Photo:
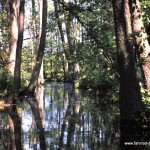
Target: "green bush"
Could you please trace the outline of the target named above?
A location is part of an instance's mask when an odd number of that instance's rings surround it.
[[[10,73],[7,69],[0,69],[0,92],[2,93],[6,93],[10,91],[13,84],[13,78]]]

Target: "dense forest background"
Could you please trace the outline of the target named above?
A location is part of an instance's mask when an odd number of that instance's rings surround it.
[[[117,93],[118,89],[118,81],[119,77],[117,60],[117,56],[115,40],[115,35],[113,13],[113,9],[111,1],[105,1],[100,1],[48,1],[47,7],[48,9],[46,35],[46,44],[44,52],[43,65],[43,73],[45,80],[56,81],[74,82],[82,88],[108,90],[111,88]],[[0,75],[1,83],[1,93],[4,94],[10,90],[13,83],[13,69],[10,69],[10,64],[12,64],[14,69],[16,56],[15,51],[18,37],[18,20],[19,6],[19,2],[15,1],[11,1],[13,8],[9,8],[11,4],[5,2],[1,2],[1,48],[0,52],[1,54],[1,71]],[[26,1],[25,4],[24,29],[23,45],[21,55],[21,88],[22,88],[28,85],[32,74],[33,68],[35,64],[38,51],[41,28],[42,23],[39,21],[42,13],[40,10],[40,2],[32,0],[33,1]],[[145,30],[149,33],[149,1],[142,1],[141,3],[142,10],[141,14],[144,22]],[[137,71],[140,83],[143,85],[143,80],[140,66],[140,62],[137,58]],[[15,21],[10,17],[14,17]],[[10,14],[14,12],[15,14]]]
[[[106,96],[112,103],[119,100],[120,106],[121,119],[125,120],[129,118],[133,115],[132,111],[136,111],[143,108],[143,101],[149,109],[150,97],[150,46],[150,4],[149,0],[144,0],[140,1],[136,0],[129,1],[115,0],[76,0],[72,1],[62,0],[31,0],[33,1],[25,0],[8,0],[6,1],[0,1],[0,10],[1,14],[0,19],[0,96],[6,107],[10,104],[16,104],[16,100],[33,95],[33,92],[38,93],[37,87],[41,86],[46,81],[55,81],[70,82],[74,83],[76,87],[90,90],[95,94],[99,96]],[[17,110],[15,115],[13,114],[15,105],[6,108],[12,119],[17,118]],[[126,113],[127,106],[129,107]],[[27,100],[31,105],[33,104]]]

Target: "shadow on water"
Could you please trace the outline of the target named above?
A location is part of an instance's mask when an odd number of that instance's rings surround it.
[[[130,120],[120,121],[120,149],[123,150],[150,150],[150,111],[148,110],[143,110],[145,111],[140,111],[135,114],[134,115]]]
[[[28,98],[28,102],[19,103],[17,107],[22,124],[22,136],[21,138],[23,150],[40,150],[38,149],[57,150],[81,150],[79,149],[88,150],[119,150],[120,136],[120,131],[118,107],[114,105],[110,106],[104,106],[102,102],[100,104],[101,98],[96,98],[91,95],[88,91],[84,91],[75,89],[72,84],[54,83],[47,83],[44,88],[43,104],[41,105],[40,110],[37,103],[32,101]],[[9,149],[11,140],[10,131],[9,119],[4,111],[3,113],[0,113],[0,150]],[[46,146],[43,145],[46,141]],[[39,111],[43,108],[43,111]]]

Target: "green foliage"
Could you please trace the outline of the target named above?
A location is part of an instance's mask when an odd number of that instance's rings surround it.
[[[145,104],[148,109],[150,109],[150,91],[148,91],[143,88],[141,88],[142,97]]]
[[[10,73],[7,69],[1,68],[0,71],[0,92],[2,95],[8,93],[10,91],[13,84],[13,78]]]
[[[52,52],[47,52],[45,55],[44,63],[45,77],[49,80],[55,80],[53,81],[57,80],[62,81],[63,79],[63,60],[61,56],[62,55],[58,53],[60,52],[56,52],[50,53]]]
[[[23,88],[27,86],[28,86],[29,83],[31,78],[32,68],[32,64],[33,62],[35,66],[35,61],[33,57],[35,56],[31,53],[30,48],[30,47],[28,44],[27,46],[23,48],[22,53],[22,64],[21,79],[21,88]]]
[[[118,84],[115,73],[114,69],[118,68],[117,67],[116,62],[117,61],[116,57],[115,38],[114,30],[113,13],[111,1],[100,0],[98,1],[90,1],[84,0],[78,4],[71,2],[67,3],[67,7],[63,11],[64,7],[60,3],[58,9],[59,18],[62,26],[63,33],[65,38],[65,43],[62,43],[59,29],[55,14],[53,8],[49,8],[47,31],[46,46],[44,58],[44,71],[46,79],[55,81],[59,80],[63,81],[65,77],[67,82],[73,80],[73,69],[67,70],[66,66],[68,62],[72,64],[78,63],[80,68],[79,78],[76,82],[77,87],[82,87],[87,88],[98,89],[109,88],[118,90]],[[38,46],[38,38],[36,39],[25,42],[22,53],[22,87],[27,86],[30,80],[33,67],[34,63],[35,64]],[[73,19],[71,23],[73,26],[71,30],[73,37],[74,52],[70,54],[69,45],[66,39],[67,39],[67,30],[65,25],[66,21],[65,14],[67,10],[67,13],[71,10],[70,14]],[[8,23],[0,20],[0,29],[1,37],[5,46],[7,46],[10,42],[8,36],[9,36]],[[28,12],[29,15],[26,26],[30,31],[35,30],[38,32],[39,25],[38,22],[38,15],[35,15],[35,20],[32,20],[32,13]],[[12,83],[8,81],[13,81],[9,73],[5,70],[1,70],[0,77],[1,83],[0,87],[7,85],[9,88]],[[147,23],[148,25],[150,4],[149,0],[145,0],[141,2],[142,10],[144,10],[144,14],[143,17],[146,25]],[[6,12],[1,14],[3,20],[7,20],[6,17]],[[76,35],[78,31],[81,32],[79,39],[81,40],[76,39]],[[64,47],[68,54],[68,58],[64,57]],[[81,30],[77,29],[77,23],[79,23]],[[109,96],[110,95],[115,98],[117,97],[110,92]],[[35,27],[33,30],[33,22],[35,21]],[[3,50],[0,51],[1,56],[3,56]],[[38,7],[33,11],[38,12]],[[31,34],[26,29],[25,33]],[[3,22],[7,24],[5,28]],[[141,73],[142,72],[138,72],[140,77]],[[29,6],[29,10],[33,9]],[[4,64],[0,63],[0,67]],[[8,38],[3,38],[6,36]],[[64,66],[66,67],[64,70]]]
[[[142,0],[141,3],[140,3],[142,8],[143,14],[144,23],[147,25],[149,24],[150,16],[150,10],[149,12],[150,8],[150,1],[148,0]]]
[[[22,83],[21,81],[21,88],[27,87],[30,81],[31,77],[31,72],[25,71],[23,71],[21,79]]]

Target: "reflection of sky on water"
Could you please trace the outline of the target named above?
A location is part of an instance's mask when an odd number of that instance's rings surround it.
[[[23,111],[22,118],[23,116],[22,123],[22,127],[23,133],[25,133],[29,132],[30,127],[31,129],[32,123],[32,117],[31,113],[27,113],[26,111]]]
[[[91,103],[94,99],[88,96],[89,95],[80,91],[76,94],[72,87],[68,86],[71,84],[60,84],[54,83],[56,84],[46,84],[44,94],[44,122],[43,120],[46,142],[47,146],[48,146],[47,150],[56,149],[58,148],[58,146],[63,129],[64,130],[62,142],[65,147],[68,141],[68,133],[70,129],[70,120],[74,122],[75,125],[71,125],[74,129],[71,143],[75,147],[80,147],[86,150],[90,150],[92,142],[97,146],[99,142],[104,147],[103,145],[108,142],[111,135],[111,131],[112,123],[110,120],[109,116],[113,116],[113,109],[105,113],[101,112],[99,107],[97,108]],[[32,112],[29,105],[25,101],[24,108],[22,112],[22,128],[23,134],[22,138],[23,144],[23,149],[28,150],[39,149],[39,143],[38,138],[33,115],[32,117]],[[75,109],[79,113],[76,117],[75,113]],[[115,150],[116,146],[118,145],[116,140],[115,148],[110,150]],[[65,128],[62,128],[64,124]],[[65,92],[64,90],[65,87]]]

